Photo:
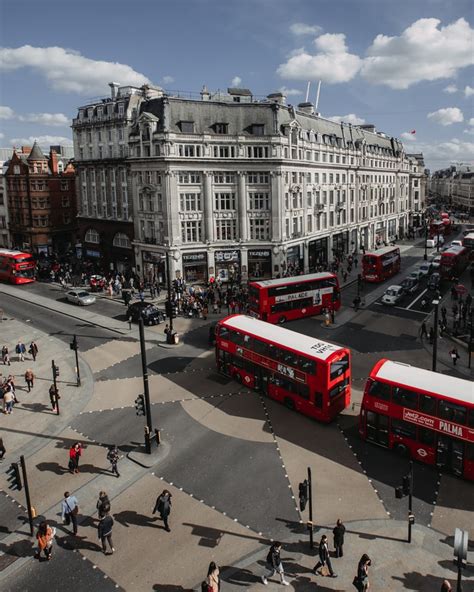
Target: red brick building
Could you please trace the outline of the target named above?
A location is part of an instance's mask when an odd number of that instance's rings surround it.
[[[13,246],[18,249],[30,251],[37,254],[65,254],[74,249],[77,224],[77,210],[75,186],[75,171],[71,162],[51,150],[48,158],[44,155],[36,142],[31,149],[23,147],[21,152],[14,152],[5,175],[7,187],[9,209],[10,231]]]

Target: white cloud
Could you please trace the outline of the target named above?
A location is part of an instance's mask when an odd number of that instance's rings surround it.
[[[468,85],[467,85],[464,90],[464,94],[466,98],[470,97],[470,96],[474,95],[474,88]]]
[[[450,84],[443,89],[443,92],[445,92],[449,94],[453,94],[459,91],[456,85],[452,84]]]
[[[238,87],[241,85],[242,81],[241,77],[237,76],[235,76],[231,81],[232,88],[233,87]]]
[[[416,134],[413,134],[409,132],[405,132],[400,135],[400,136],[404,141],[409,142],[415,142],[416,140]]]
[[[12,119],[16,116],[15,115],[14,111],[9,107],[5,106],[0,106],[0,119]]]
[[[470,129],[467,129],[463,130],[463,133],[471,135],[474,135],[474,128]]]
[[[28,45],[17,48],[0,48],[0,70],[9,71],[29,67],[43,75],[54,90],[58,91],[97,94],[105,93],[109,81],[117,81],[122,85],[139,86],[151,81],[142,74],[133,70],[129,65],[119,63],[95,60],[82,56],[79,52],[59,47],[33,47]]]
[[[448,108],[440,109],[430,113],[427,116],[428,119],[431,119],[441,125],[446,126],[456,123],[462,122],[464,119],[462,111],[456,107],[452,107]]]
[[[474,142],[461,140],[456,137],[448,141],[442,142],[430,141],[432,142],[416,142],[410,145],[410,152],[417,153],[423,153],[425,161],[427,167],[433,171],[445,168],[456,162],[474,163]]]
[[[359,117],[352,113],[349,114],[341,116],[335,115],[337,116],[333,116],[326,118],[332,121],[338,123],[342,122],[349,123],[355,125],[361,125],[365,123],[364,119]]]
[[[22,116],[23,115],[17,116],[19,120],[24,122],[37,123],[42,125],[62,127],[71,125],[71,120],[65,115],[61,113],[32,113]]]
[[[293,34],[298,36],[303,35],[316,35],[322,32],[322,27],[315,25],[308,25],[304,23],[295,23],[290,26],[290,30]]]
[[[473,41],[473,30],[465,19],[461,18],[445,27],[440,26],[440,20],[433,18],[422,18],[413,23],[398,36],[391,37],[381,34],[377,35],[372,44],[367,51],[368,56],[365,60],[360,73],[370,82],[376,84],[384,84],[396,89],[405,89],[414,84],[423,80],[434,80],[454,77],[459,69],[474,64]]]
[[[468,125],[470,126],[474,126],[474,117],[473,117],[469,119]]]
[[[174,78],[172,76],[166,75],[162,77],[162,80],[163,84],[168,85],[166,84],[170,84],[174,82]]]
[[[296,89],[292,88],[288,88],[284,86],[283,86],[279,88],[279,92],[280,92],[286,96],[294,96],[301,95],[303,91]]]
[[[20,145],[32,145],[36,141],[42,147],[49,149],[50,145],[58,145],[71,146],[73,143],[71,139],[66,137],[60,136],[42,135],[44,136],[31,136],[27,138],[14,138],[10,139],[10,144],[17,146]]]
[[[328,83],[338,83],[350,81],[359,71],[362,61],[358,56],[348,52],[344,34],[323,34],[314,41],[318,52],[314,55],[309,54],[305,51],[291,56],[286,63],[282,64],[278,67],[277,72],[283,78],[302,80],[322,80]]]
[[[5,136],[5,134],[1,132],[0,133],[0,139],[3,139]]]

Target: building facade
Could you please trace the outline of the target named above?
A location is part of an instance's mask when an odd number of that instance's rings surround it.
[[[104,245],[99,226],[109,207],[114,229],[109,238],[120,232],[133,239],[136,270],[143,277],[164,276],[164,255],[169,252],[172,278],[182,277],[189,282],[207,282],[211,277],[253,279],[270,277],[290,271],[312,272],[338,255],[372,247],[406,234],[409,223],[410,162],[401,142],[375,130],[375,126],[356,126],[334,123],[315,114],[312,104],[287,105],[279,92],[257,102],[246,89],[228,89],[227,93],[211,94],[204,88],[200,96],[192,99],[166,95],[157,88],[127,89],[120,88],[101,104],[83,108],[73,125],[82,219],[95,231],[96,245]],[[120,202],[117,178],[127,190],[127,221],[134,224],[134,235],[119,229],[125,218],[112,208]],[[100,147],[98,131],[109,127],[113,139],[122,127],[123,155],[116,155],[116,144]],[[99,106],[103,120],[105,106],[121,102],[122,120],[113,115],[104,121],[97,121]],[[91,110],[89,124],[82,123],[87,109]],[[87,127],[92,131],[86,142],[83,134]]]
[[[72,163],[58,155],[53,149],[47,158],[36,142],[32,148],[22,147],[21,152],[14,151],[7,168],[5,175],[8,197],[9,225],[12,247],[43,255],[64,254],[71,251],[75,241],[77,211],[75,185],[75,172]]]
[[[472,167],[468,166],[462,166],[458,168],[452,166],[447,169],[437,171],[432,174],[430,181],[430,191],[433,197],[462,211],[474,216],[474,171]]]
[[[7,168],[4,162],[0,160],[0,248],[10,248],[11,244],[9,230],[8,204],[7,189],[7,183],[5,175]]]
[[[428,175],[425,167],[423,154],[408,154],[409,168],[409,201],[408,205],[409,209],[409,224],[411,228],[416,228],[423,225],[423,220],[427,202],[427,191]]]

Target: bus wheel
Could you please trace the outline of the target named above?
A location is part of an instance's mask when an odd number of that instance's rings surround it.
[[[287,408],[293,411],[295,410],[295,408],[294,401],[290,398],[285,398],[284,403]]]
[[[403,444],[398,444],[395,449],[398,455],[404,458],[407,458],[409,455],[409,451],[407,447]]]
[[[280,324],[284,324],[286,322],[286,318],[285,316],[281,316],[278,320],[279,325]]]

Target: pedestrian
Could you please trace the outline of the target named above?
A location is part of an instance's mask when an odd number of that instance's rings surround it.
[[[111,507],[110,501],[108,495],[105,491],[99,491],[99,498],[96,504],[96,507],[98,512],[98,516],[99,520],[103,518],[110,511]]]
[[[317,571],[321,568],[326,568],[326,569],[331,577],[337,577],[332,568],[327,540],[327,535],[322,535],[319,546],[319,561],[312,570],[315,575],[327,575],[324,573],[320,573]]]
[[[26,351],[26,347],[23,342],[19,341],[16,346],[15,350],[17,355],[18,355],[18,361],[19,361],[23,362]]]
[[[49,389],[49,394],[52,411],[55,412],[56,410],[58,400],[60,397],[59,392],[57,388],[54,384],[52,384]]]
[[[338,519],[336,525],[333,530],[335,554],[336,558],[343,557],[343,551],[345,528],[343,524],[341,519]]]
[[[55,534],[56,534],[56,529],[52,527],[45,521],[40,523],[36,536],[38,543],[38,549],[35,558],[40,559],[42,550],[47,560],[52,560],[52,546]]]
[[[457,361],[460,357],[457,348],[454,348],[449,352],[454,366],[456,366]]]
[[[285,578],[284,573],[284,569],[281,560],[280,552],[282,546],[280,542],[274,542],[269,551],[266,558],[267,570],[267,574],[261,576],[262,583],[265,585],[269,584],[267,578],[271,577],[277,573],[279,574],[281,584],[286,586],[290,584]]]
[[[206,582],[207,584],[207,592],[219,592],[220,588],[220,572],[219,568],[213,560],[209,565],[208,570]]]
[[[452,590],[452,588],[450,583],[448,580],[444,580],[442,583],[440,590],[440,592],[451,592]]]
[[[28,388],[28,392],[30,392],[34,385],[34,374],[32,370],[31,369],[27,369],[24,376],[25,377],[25,381]]]
[[[155,506],[153,510],[153,514],[159,512],[160,516],[164,523],[165,529],[168,533],[170,530],[168,520],[170,514],[171,508],[171,499],[172,495],[169,491],[165,489],[158,497],[156,501]]]
[[[358,564],[357,571],[357,575],[354,577],[353,584],[359,592],[364,592],[368,590],[370,585],[368,577],[368,570],[371,565],[371,560],[367,554],[363,554]]]
[[[9,387],[8,390],[4,391],[3,400],[4,404],[3,405],[3,410],[5,414],[11,414],[12,412],[14,400],[14,396],[12,391]]]
[[[6,449],[4,445],[3,438],[0,437],[0,460],[4,460],[3,459],[6,453]]]
[[[104,555],[108,555],[107,554],[106,542],[108,542],[110,549],[110,554],[113,554],[115,550],[113,546],[112,535],[112,531],[114,523],[112,516],[107,512],[101,519],[98,524],[98,536],[102,544],[102,548]]]
[[[2,360],[4,365],[8,365],[10,366],[11,364],[8,347],[5,344],[2,348]]]
[[[72,523],[73,529],[73,534],[77,535],[78,528],[77,523],[77,517],[79,509],[78,502],[77,498],[66,491],[64,494],[64,498],[61,505],[61,514],[64,524],[68,526]]]
[[[72,445],[69,452],[69,469],[71,473],[79,473],[79,469],[78,469],[80,457],[82,453],[82,447],[81,443],[77,442]]]
[[[116,445],[115,444],[111,446],[110,447],[107,454],[107,459],[111,464],[111,470],[112,474],[115,474],[117,478],[121,476],[120,475],[118,471],[117,464],[119,460],[119,452]]]
[[[361,299],[360,296],[356,296],[353,300],[354,310],[357,312],[361,303]]]
[[[28,350],[33,359],[33,361],[36,361],[36,358],[38,354],[38,347],[34,340],[30,344],[29,349],[30,350]]]
[[[429,342],[431,344],[433,344],[434,340],[434,331],[433,327],[430,327],[428,334]]]
[[[428,336],[427,329],[425,321],[423,321],[421,326],[420,333],[420,339],[423,340],[423,338]]]

